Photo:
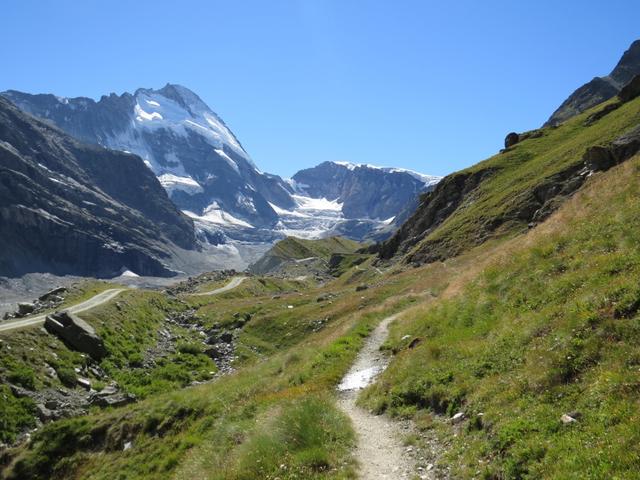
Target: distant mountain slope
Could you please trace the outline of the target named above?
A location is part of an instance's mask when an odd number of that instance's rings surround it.
[[[374,247],[384,259],[401,256],[408,262],[423,263],[446,259],[492,238],[521,232],[543,220],[580,187],[593,172],[604,170],[627,159],[640,150],[640,97],[629,101],[616,100],[589,110],[556,128],[545,128],[535,132],[529,132],[529,138],[478,164],[445,177],[433,191],[422,196],[418,209],[389,240]],[[585,122],[586,118],[597,113],[595,122]],[[617,103],[615,111],[608,108],[613,103]]]
[[[364,218],[384,220],[395,216],[420,193],[438,183],[439,177],[423,175],[411,171],[394,168],[383,168],[369,165],[340,162],[324,162],[316,167],[299,171],[292,178],[295,187],[313,198],[324,198],[342,204],[342,212],[346,218]]]
[[[97,102],[88,98],[64,98],[49,94],[33,95],[12,90],[1,93],[27,112],[50,121],[75,137],[87,142],[140,155],[151,170],[155,173],[175,204],[193,219],[201,237],[213,243],[225,243],[228,238],[252,243],[269,242],[288,235],[316,238],[338,234],[357,239],[368,237],[385,238],[400,224],[388,219],[406,217],[407,206],[415,208],[417,194],[438,179],[399,169],[384,169],[362,165],[358,166],[326,162],[318,167],[301,171],[290,182],[258,170],[236,137],[218,115],[190,90],[179,85],[168,84],[159,90],[139,89],[132,93],[104,96]],[[313,188],[294,188],[305,182]]]
[[[137,156],[83,144],[58,130],[22,112],[4,98],[0,98],[0,275],[11,276],[44,271],[60,274],[76,274],[92,276],[112,276],[125,269],[144,275],[170,275],[171,271],[163,264],[174,248],[193,249],[196,245],[192,221],[176,209],[155,177]]]
[[[262,274],[286,271],[288,275],[293,275],[294,267],[298,265],[305,265],[304,272],[315,269],[326,271],[331,257],[335,254],[351,254],[362,248],[363,244],[341,237],[331,237],[323,239],[311,240],[288,237],[276,243],[260,260],[249,267],[250,272],[257,274]]]
[[[133,94],[103,96],[98,102],[88,98],[62,98],[52,95],[33,95],[15,91],[7,91],[2,94],[30,114],[49,120],[73,136],[87,142],[140,155],[166,188],[174,202],[182,209],[192,212],[193,216],[225,225],[224,214],[257,227],[273,227],[279,219],[269,202],[284,208],[294,207],[287,185],[277,176],[265,174],[259,171],[234,135],[217,115],[192,91],[179,85],[168,84],[159,90],[139,89]]]
[[[636,75],[640,74],[640,40],[636,40],[624,53],[618,63],[608,76],[602,77],[596,77],[573,92],[551,116],[544,126],[555,126],[580,113],[600,103],[613,97]]]

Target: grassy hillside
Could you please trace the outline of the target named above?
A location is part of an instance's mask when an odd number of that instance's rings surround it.
[[[388,345],[397,355],[382,379],[365,394],[364,403],[377,411],[416,418],[424,428],[435,428],[454,444],[446,460],[454,465],[456,478],[638,478],[640,429],[638,414],[640,381],[640,290],[637,283],[640,272],[640,157],[591,179],[586,188],[569,201],[549,221],[525,235],[503,245],[497,253],[491,254],[473,280],[455,284],[438,299],[407,312],[396,326]],[[468,417],[454,437],[448,424],[435,421],[433,415],[448,417],[461,410]],[[576,421],[566,425],[560,421],[563,414],[573,415]],[[415,338],[418,346],[408,348]]]
[[[234,290],[215,297],[199,296],[168,300],[156,293],[131,291],[117,302],[95,309],[85,317],[105,338],[110,354],[101,364],[128,390],[141,394],[139,403],[114,409],[92,409],[88,415],[49,423],[37,431],[29,444],[0,456],[3,478],[102,479],[208,478],[213,479],[298,478],[354,478],[355,470],[351,455],[354,435],[348,422],[336,408],[331,391],[350,365],[366,334],[380,318],[418,301],[411,276],[402,274],[382,281],[370,290],[358,292],[351,286],[335,289],[330,286],[315,288],[304,282],[253,277]],[[237,315],[251,314],[251,319],[238,334],[236,373],[200,386],[181,388],[213,367],[200,368],[200,353],[186,349],[157,370],[140,370],[133,364],[159,334],[156,324],[168,309],[196,309],[198,322],[208,328],[232,323]],[[8,334],[2,339],[15,345],[29,334],[45,353],[52,338],[37,328],[13,337]],[[194,333],[186,329],[174,332],[195,345]],[[25,357],[25,364],[35,366],[42,361],[35,357]],[[148,328],[138,330],[140,318],[149,318]]]
[[[334,254],[353,254],[365,245],[358,242],[341,237],[332,237],[321,239],[308,240],[295,237],[288,237],[276,243],[257,263],[250,266],[249,270],[255,273],[262,274],[273,272],[284,272],[292,275],[296,273],[303,273],[307,270],[327,271],[329,267],[329,261]]]

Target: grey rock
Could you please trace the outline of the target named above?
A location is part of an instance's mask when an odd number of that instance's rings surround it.
[[[102,397],[114,395],[114,394],[118,393],[118,389],[117,386],[113,385],[108,385],[98,392],[97,395]]]
[[[43,301],[53,300],[58,301],[62,299],[60,295],[67,292],[67,288],[65,287],[57,287],[47,292],[39,297],[38,300]]]
[[[98,405],[102,407],[117,407],[125,405],[132,403],[136,401],[136,396],[131,394],[125,393],[118,393],[113,395],[103,396],[93,396],[91,403]]]
[[[54,334],[60,338],[71,347],[81,352],[87,353],[94,359],[99,361],[107,355],[106,349],[102,340],[90,325],[80,318],[65,311],[55,313],[46,317],[44,326],[48,332]]]
[[[79,386],[88,391],[91,390],[91,382],[89,379],[82,377],[77,377],[76,382]]]
[[[55,416],[53,412],[48,408],[44,405],[40,403],[36,403],[36,414],[39,419],[43,422],[47,422],[52,420]]]
[[[455,414],[454,414],[452,418],[451,419],[452,424],[458,424],[465,420],[466,416],[464,412],[459,412]]]
[[[618,95],[619,99],[624,103],[628,102],[640,96],[640,75],[636,75],[632,80],[621,89]]]
[[[24,316],[33,313],[36,307],[33,303],[18,303],[18,312],[19,316]]]
[[[219,343],[231,343],[233,340],[233,334],[230,332],[224,332],[217,339]]]

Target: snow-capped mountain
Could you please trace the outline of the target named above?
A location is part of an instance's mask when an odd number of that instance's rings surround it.
[[[1,94],[26,111],[49,121],[68,133],[84,141],[139,155],[154,173],[175,204],[193,219],[200,238],[214,244],[223,243],[228,239],[254,243],[271,242],[286,235],[314,238],[335,234],[361,239],[392,231],[407,208],[415,208],[417,196],[437,182],[438,178],[396,168],[385,168],[336,162],[325,162],[313,168],[300,171],[288,180],[259,171],[237,138],[220,117],[192,91],[180,85],[168,84],[159,90],[140,88],[133,93],[111,94],[97,101],[87,98],[64,98],[49,94],[34,95],[11,90]]]
[[[262,228],[274,227],[278,221],[278,216],[269,203],[285,208],[295,207],[287,185],[277,176],[260,172],[229,128],[195,93],[182,86],[169,84],[159,90],[139,89],[133,94],[103,96],[98,102],[87,98],[63,98],[52,95],[32,95],[10,90],[3,94],[22,109],[36,116],[48,119],[64,130],[82,140],[139,155],[156,175],[175,203],[191,216],[204,222],[231,219],[231,223]]]
[[[292,186],[299,192],[315,198],[323,198],[341,203],[344,216],[350,219],[362,218],[391,221],[396,215],[420,193],[438,183],[438,177],[424,175],[404,169],[377,167],[372,165],[341,162],[324,162],[316,167],[299,171],[292,177]]]

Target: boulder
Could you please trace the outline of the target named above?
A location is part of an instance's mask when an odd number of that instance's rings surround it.
[[[216,343],[232,343],[233,339],[233,336],[231,332],[223,332],[218,338],[218,342]]]
[[[67,287],[57,287],[47,292],[39,297],[38,300],[43,301],[53,300],[52,296],[53,297],[59,297],[55,299],[56,301],[60,298],[59,296],[67,291]]]
[[[365,284],[361,284],[356,287],[356,292],[358,292],[366,290],[370,287],[369,286]]]
[[[515,145],[520,141],[520,137],[518,133],[514,132],[509,132],[505,138],[504,143],[505,149],[507,149]]]
[[[88,391],[92,390],[91,389],[91,381],[88,379],[83,377],[79,377],[76,379],[76,383],[81,387]]]
[[[215,360],[216,359],[222,358],[224,355],[224,351],[223,351],[217,346],[213,346],[209,348],[207,348],[204,352],[204,354]]]
[[[462,422],[466,417],[464,412],[459,412],[454,415],[453,416],[451,419],[452,424],[457,424]]]
[[[629,102],[639,96],[640,96],[640,75],[636,75],[631,81],[624,86],[618,94],[618,96],[623,103]]]
[[[617,163],[621,163],[634,155],[640,151],[640,126],[637,126],[613,141],[610,148],[613,155]]]
[[[588,147],[583,157],[583,160],[587,168],[592,171],[600,171],[607,170],[616,164],[615,160],[611,154],[609,147],[599,146]]]
[[[91,326],[83,320],[68,312],[64,311],[62,312],[57,312],[46,317],[44,326],[47,331],[59,337],[72,348],[81,352],[89,354],[92,358],[99,361],[107,355],[106,349],[102,340]]]
[[[136,398],[135,395],[126,393],[118,393],[113,395],[103,396],[97,395],[92,398],[91,403],[98,405],[102,407],[116,407],[125,405],[131,403],[135,402]]]
[[[20,316],[24,316],[34,312],[36,306],[32,303],[18,303],[18,315]]]

